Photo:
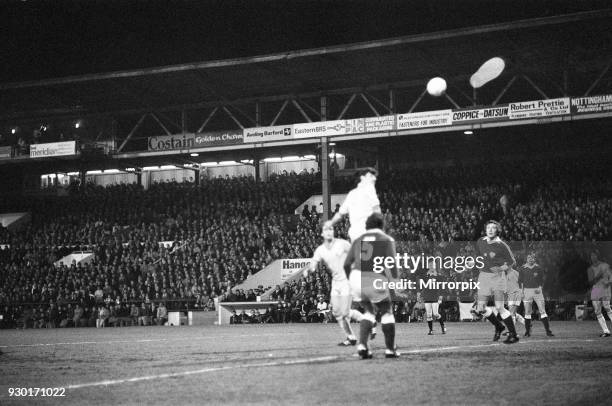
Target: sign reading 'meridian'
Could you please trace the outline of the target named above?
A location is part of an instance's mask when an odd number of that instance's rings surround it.
[[[50,157],[59,156],[68,156],[76,154],[76,141],[65,141],[67,142],[62,142],[39,144],[32,144],[30,147],[30,158]]]

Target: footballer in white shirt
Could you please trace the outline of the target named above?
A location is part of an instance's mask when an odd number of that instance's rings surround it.
[[[350,224],[348,232],[350,241],[353,242],[366,232],[366,221],[371,214],[376,213],[381,213],[380,204],[375,188],[378,172],[375,168],[369,167],[359,169],[359,182],[355,188],[350,191],[341,206],[338,212],[323,225],[332,227],[336,224],[346,215],[348,215]],[[371,339],[376,336],[376,322],[372,326]]]
[[[378,173],[376,169],[369,167],[360,170],[359,174],[360,180],[357,186],[352,190],[348,194],[337,213],[325,224],[333,226],[341,220],[346,215],[348,215],[350,224],[348,232],[351,243],[366,232],[365,224],[368,217],[374,212],[381,213],[380,202],[377,196],[375,185]]]
[[[325,263],[332,276],[331,297],[331,311],[343,332],[347,336],[345,340],[339,343],[340,346],[345,346],[356,345],[357,341],[350,324],[351,318],[359,322],[363,317],[361,313],[356,310],[351,309],[352,299],[349,282],[344,269],[344,262],[351,245],[348,241],[334,237],[334,230],[331,225],[325,224],[322,231],[323,243],[315,251],[309,266],[304,272],[304,277],[307,277],[309,271],[314,271],[321,262]]]

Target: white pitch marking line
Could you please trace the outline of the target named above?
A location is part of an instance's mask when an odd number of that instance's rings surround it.
[[[110,380],[72,385],[65,387],[68,389],[78,389],[86,387],[100,386],[104,386],[153,380],[183,376],[193,375],[227,370],[257,367],[266,367],[275,366],[294,365],[314,363],[328,362],[341,359],[343,357],[337,356],[323,356],[325,357],[320,357],[300,359],[285,361],[279,361],[260,363],[218,367],[208,368],[197,370],[146,376],[123,379],[115,380]]]
[[[493,343],[491,344],[470,345],[466,346],[457,346],[439,347],[433,348],[419,349],[404,351],[399,350],[401,354],[416,354],[420,353],[440,351],[458,349],[478,348],[482,348],[502,345],[499,343]]]
[[[168,341],[168,339],[143,339],[139,340],[120,340],[99,342],[95,341],[68,342],[52,343],[41,343],[29,344],[7,345],[0,345],[0,348],[25,347],[34,347],[62,345],[75,345],[98,344],[126,343],[136,343],[149,342],[164,341]]]
[[[100,341],[63,342],[55,343],[42,343],[26,344],[4,345],[0,345],[0,348],[32,347],[58,346],[75,345],[107,344],[122,343],[132,343],[155,342],[164,342],[183,341],[187,340],[189,341],[209,339],[219,339],[239,337],[245,337],[278,336],[278,334],[242,334],[244,335],[220,336],[206,336],[200,337],[178,338],[141,339],[139,340],[122,340]]]
[[[293,365],[327,362],[346,359],[340,356],[324,356],[321,357],[297,359],[286,361],[277,361],[261,363],[216,367],[197,370],[147,376],[137,377],[115,380],[110,380],[80,384],[70,385],[65,388],[69,389],[78,389],[86,387],[118,385],[118,384],[138,382],[151,380],[193,375],[221,371],[257,367],[263,367]],[[414,354],[457,349],[482,348],[498,346],[502,346],[502,343],[485,344],[429,348],[401,351],[404,354]],[[571,339],[567,340],[536,340],[526,341],[526,343],[533,342],[556,342],[558,343],[570,341],[579,342],[586,342],[597,341],[592,339]]]

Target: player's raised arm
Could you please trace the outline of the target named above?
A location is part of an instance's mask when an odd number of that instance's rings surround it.
[[[501,242],[503,247],[505,248],[504,257],[507,261],[506,264],[508,268],[513,268],[516,264],[516,260],[509,246],[506,242],[502,241]]]

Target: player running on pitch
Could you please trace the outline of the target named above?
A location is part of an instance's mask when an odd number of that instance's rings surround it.
[[[600,260],[597,252],[592,252],[590,256],[592,264],[588,269],[588,276],[589,282],[592,286],[591,294],[591,298],[595,314],[600,325],[603,331],[599,337],[610,337],[610,331],[607,327],[607,324],[602,312],[602,307],[612,321],[612,310],[610,306],[612,277],[612,273],[610,265]]]
[[[373,357],[368,347],[368,340],[371,329],[375,322],[375,315],[377,311],[381,312],[381,322],[385,340],[386,349],[385,358],[395,358],[399,357],[395,344],[395,322],[391,297],[391,293],[385,282],[397,278],[397,270],[394,265],[390,268],[385,267],[379,273],[373,265],[374,257],[388,257],[395,258],[396,252],[394,239],[381,231],[384,224],[382,214],[373,212],[366,221],[366,232],[354,241],[344,264],[344,268],[349,278],[353,300],[360,301],[365,311],[360,326],[360,335],[358,349],[358,353],[361,359],[368,359]]]
[[[435,284],[437,282],[442,282],[445,280],[443,276],[437,272],[437,268],[433,260],[429,263],[427,275],[428,283],[421,293],[425,303],[426,317],[429,329],[428,335],[433,335],[433,321],[435,320],[439,322],[441,328],[442,334],[446,334],[446,330],[443,318],[442,317],[439,312],[439,307],[442,302],[442,293]]]
[[[324,225],[322,231],[323,243],[315,251],[310,263],[309,268],[304,271],[304,278],[308,275],[309,271],[315,271],[319,263],[324,262],[332,275],[331,300],[332,312],[342,330],[346,334],[346,339],[337,345],[344,346],[356,345],[357,341],[350,324],[351,318],[357,321],[361,321],[363,315],[356,310],[351,310],[351,304],[352,300],[350,292],[350,286],[343,267],[347,255],[350,249],[351,245],[348,241],[334,237],[334,229],[329,225]]]
[[[527,262],[521,267],[520,280],[523,290],[523,300],[525,312],[525,337],[531,336],[531,327],[532,303],[535,302],[540,313],[540,318],[545,328],[547,336],[555,336],[550,329],[549,322],[545,308],[545,302],[542,289],[544,272],[542,268],[536,263],[536,257],[534,252],[527,256]]]
[[[506,286],[506,278],[505,274],[516,262],[509,247],[499,236],[501,225],[493,220],[489,220],[485,226],[486,236],[478,240],[476,245],[478,254],[483,260],[485,266],[479,270],[478,311],[495,326],[494,341],[498,341],[505,328],[494,312],[495,309],[500,315],[509,332],[508,336],[504,343],[511,344],[519,341],[510,312],[504,307]],[[495,308],[488,307],[487,303],[491,296],[494,300]]]

